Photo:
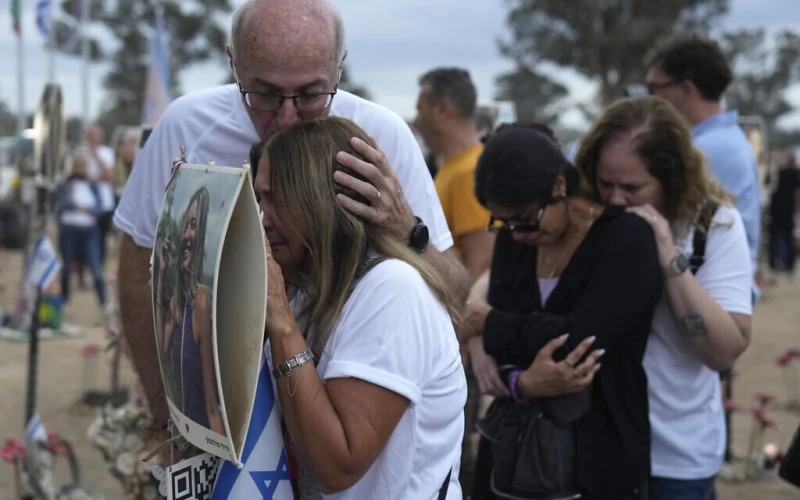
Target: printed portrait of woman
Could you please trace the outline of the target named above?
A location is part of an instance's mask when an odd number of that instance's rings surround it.
[[[160,261],[156,278],[156,326],[165,379],[169,397],[182,413],[195,422],[220,434],[226,435],[220,412],[214,362],[211,311],[211,293],[203,278],[204,248],[211,195],[206,187],[202,186],[194,192],[178,225],[177,232],[166,235],[159,247],[158,257]],[[165,302],[166,273],[172,268],[177,269],[174,290],[169,301]]]

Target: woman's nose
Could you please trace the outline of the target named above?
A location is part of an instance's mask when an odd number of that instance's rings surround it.
[[[262,226],[266,229],[264,230],[269,229],[273,227],[273,221],[271,216],[269,215],[270,211],[265,209],[262,206],[261,210],[262,220]]]

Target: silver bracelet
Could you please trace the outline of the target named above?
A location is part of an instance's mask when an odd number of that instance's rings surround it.
[[[307,362],[314,360],[314,356],[310,348],[284,362],[279,364],[272,369],[272,374],[275,379],[279,379],[285,376],[289,376],[293,368],[296,368]]]

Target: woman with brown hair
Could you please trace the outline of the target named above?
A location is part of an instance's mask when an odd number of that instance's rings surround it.
[[[461,498],[457,471],[460,455],[466,383],[452,322],[457,303],[446,284],[424,259],[380,228],[348,213],[336,200],[343,194],[373,204],[383,194],[376,190],[369,200],[334,183],[334,177],[343,173],[356,174],[336,161],[339,150],[358,156],[350,140],[372,143],[363,130],[348,120],[331,117],[302,122],[277,133],[264,144],[255,184],[268,243],[267,355],[270,360],[291,446],[301,467],[300,498],[314,498],[321,492],[345,499]]]
[[[650,500],[673,499],[704,500],[711,497],[715,477],[722,463],[726,440],[719,371],[728,369],[749,344],[751,324],[751,261],[741,216],[732,205],[732,198],[711,175],[702,153],[693,147],[689,128],[671,104],[652,96],[621,100],[608,108],[585,137],[575,160],[587,194],[593,201],[624,207],[642,217],[652,227],[665,283],[663,296],[652,319],[652,330],[643,361],[647,373],[651,431],[651,463]]]

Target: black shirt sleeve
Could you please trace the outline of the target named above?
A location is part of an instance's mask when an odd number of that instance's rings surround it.
[[[546,343],[564,333],[570,333],[564,352],[571,350],[587,337],[597,336],[593,348],[610,348],[623,339],[641,323],[645,314],[650,318],[662,292],[663,278],[658,262],[654,237],[649,225],[637,216],[630,214],[614,218],[602,226],[602,234],[597,235],[598,246],[590,249],[586,276],[569,312],[562,316],[540,312],[524,315],[506,313],[495,308],[488,315],[485,326],[484,345],[486,352],[506,362],[522,365],[529,364],[538,352]]]

